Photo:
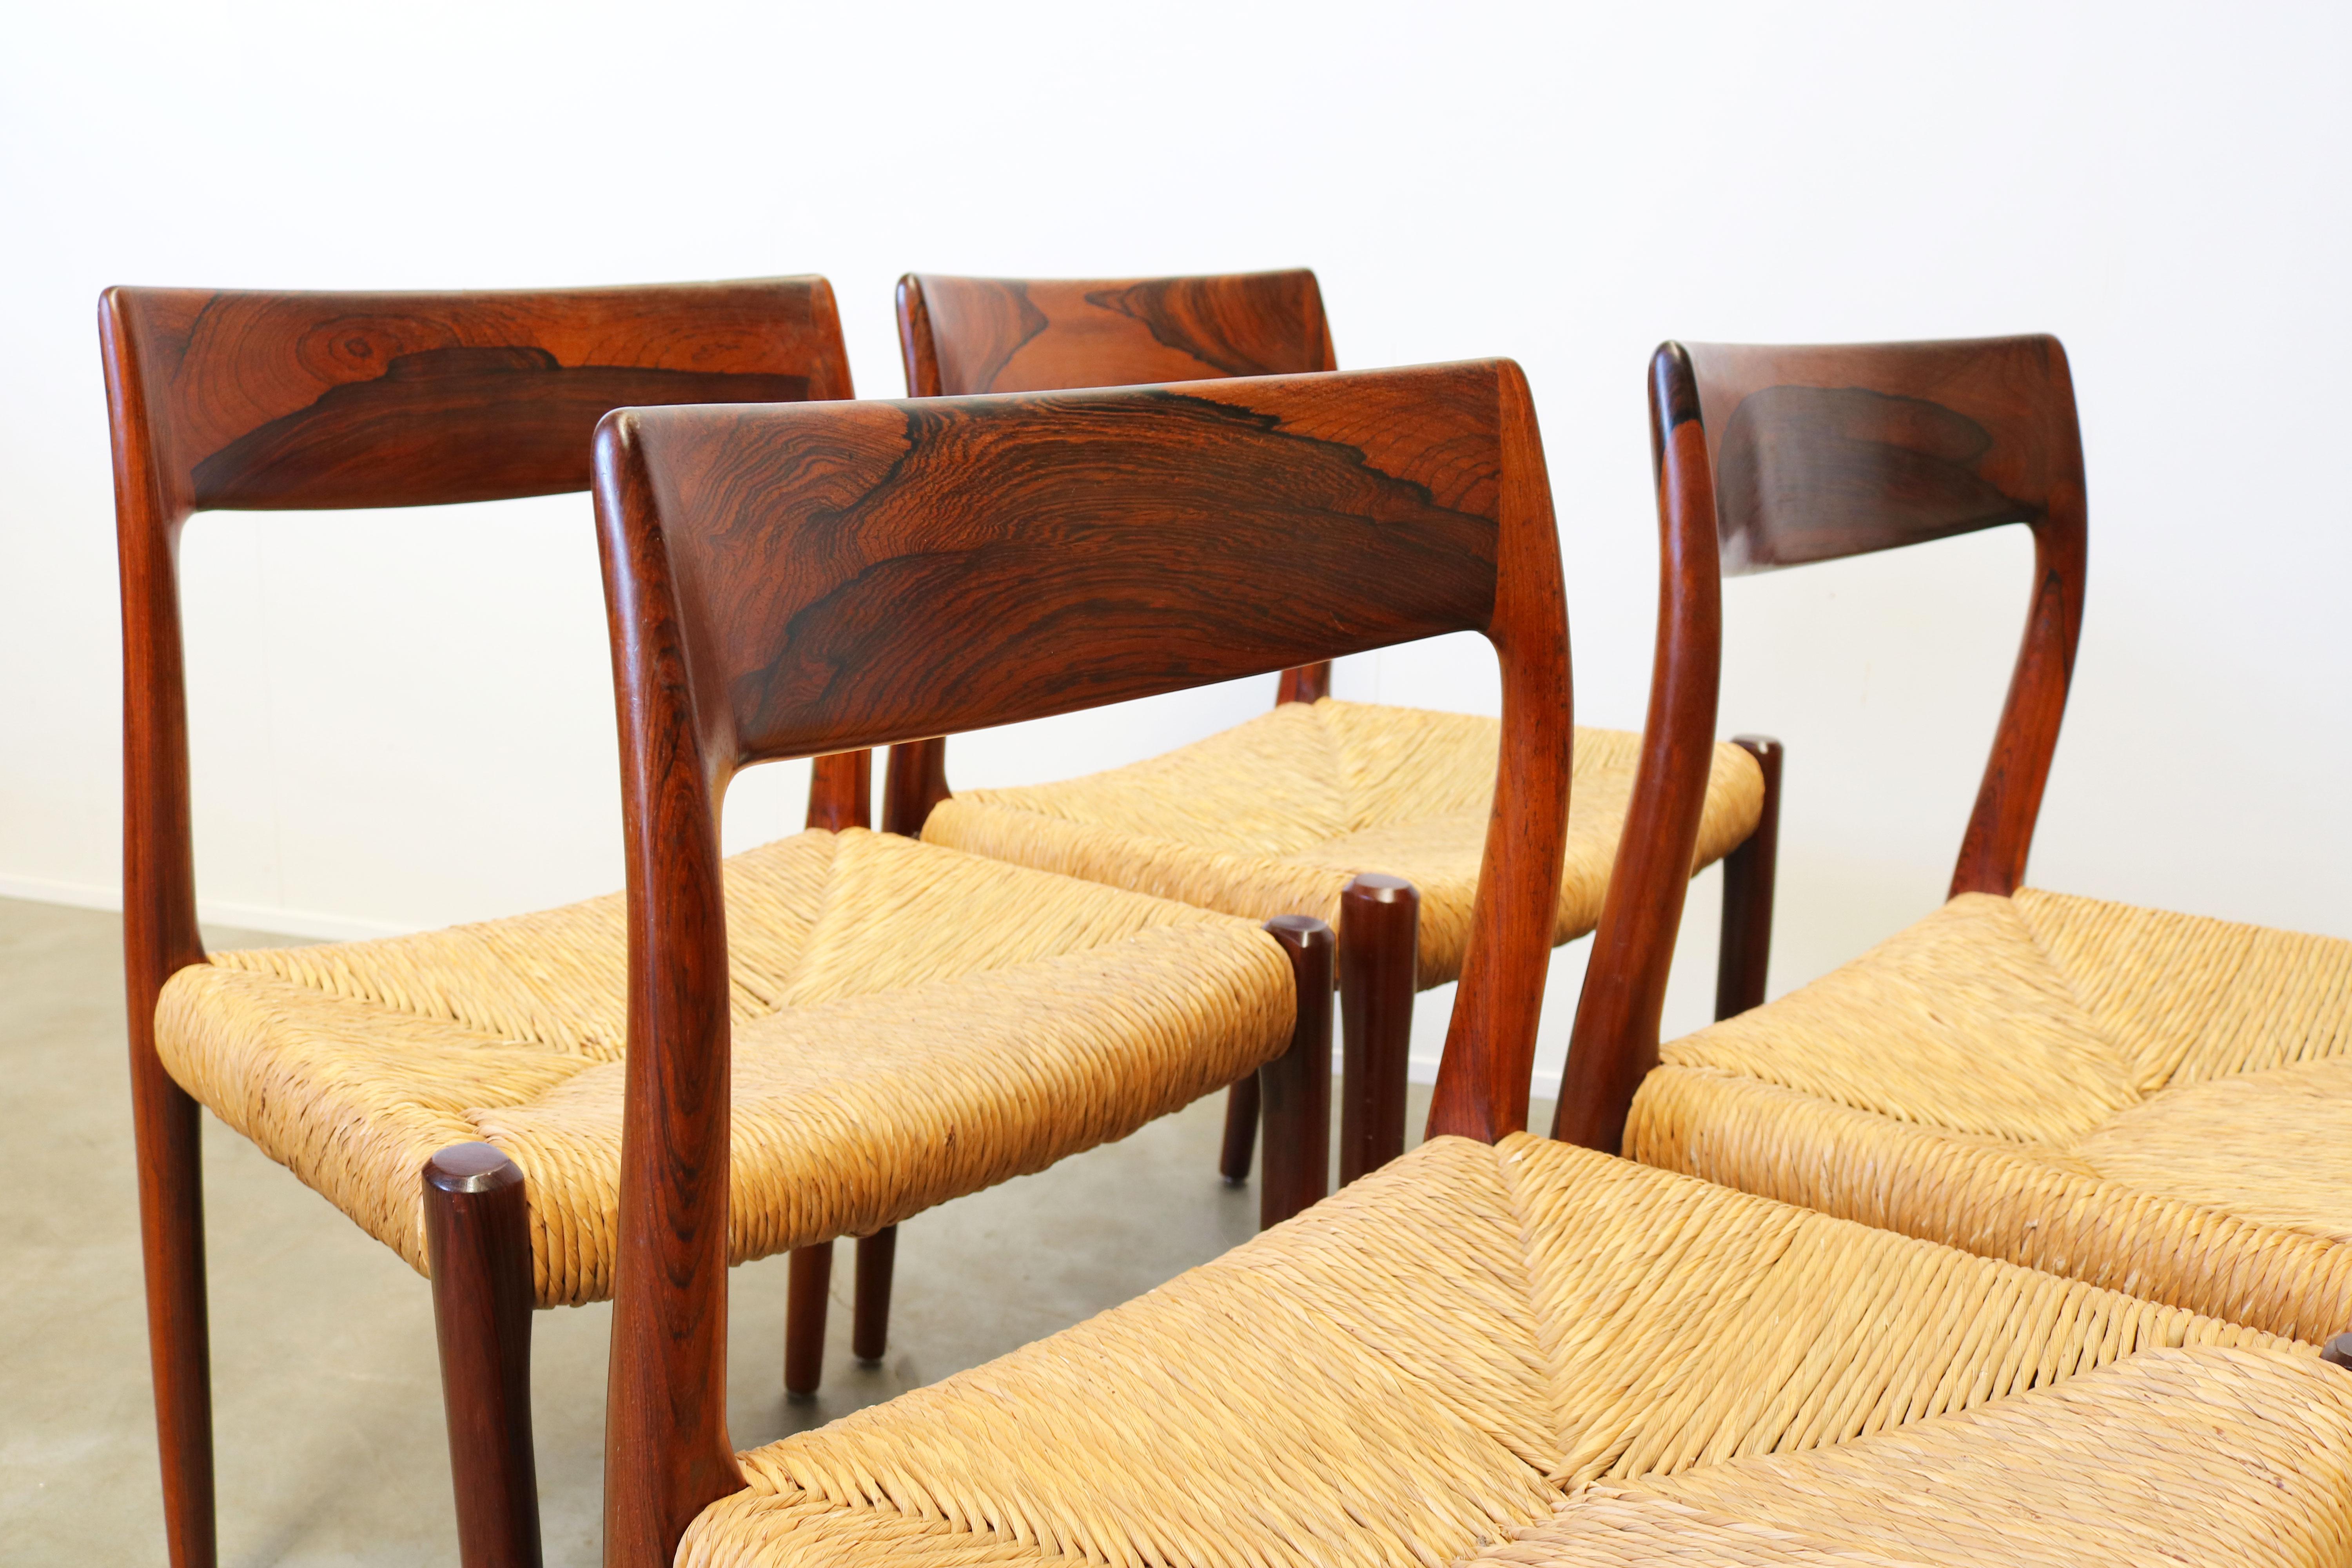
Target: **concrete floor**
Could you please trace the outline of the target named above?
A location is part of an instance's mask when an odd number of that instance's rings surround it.
[[[124,1048],[118,917],[47,905],[0,900],[0,1189],[13,1194],[0,1226],[0,1552],[8,1563],[164,1563],[146,1355]],[[454,1563],[455,1538],[428,1291],[406,1266],[236,1135],[208,1121],[205,1156],[222,1562],[226,1565]],[[733,1272],[730,1419],[739,1447],[766,1442],[996,1356],[1133,1296],[1254,1234],[1256,1192],[1225,1188],[1213,1170],[1223,1097],[1213,1097],[1118,1143],[916,1217],[901,1228],[891,1352],[878,1368],[859,1368],[847,1349],[851,1247],[838,1249],[825,1391],[814,1402],[789,1401],[780,1387],[786,1260],[773,1258]],[[534,1365],[539,1470],[550,1568],[596,1562],[607,1307],[537,1313]],[[250,931],[207,931],[215,948],[282,942]],[[1427,1091],[1416,1090],[1410,1123],[1418,1129]]]

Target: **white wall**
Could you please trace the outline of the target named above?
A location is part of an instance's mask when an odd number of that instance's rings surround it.
[[[1647,673],[1654,548],[1641,383],[1660,337],[1806,341],[2053,331],[2068,342],[2082,403],[2094,523],[2090,605],[2075,693],[2032,869],[2044,885],[2350,935],[2343,595],[2352,557],[2336,452],[2347,424],[2347,12],[2315,6],[1568,6],[435,5],[240,6],[129,2],[15,14],[0,71],[0,893],[104,902],[117,879],[117,637],[110,480],[92,308],[103,284],[488,288],[823,271],[839,290],[860,385],[898,395],[889,287],[904,268],[1066,276],[1316,266],[1346,364],[1513,354],[1528,366],[1542,412],[1573,595],[1580,717],[1638,724]],[[201,884],[215,918],[316,933],[369,933],[514,910],[614,886],[619,841],[609,687],[585,500],[410,513],[199,518],[186,545]],[[1730,585],[1723,729],[1776,731],[1790,744],[1777,989],[1803,981],[1932,907],[1942,892],[2022,616],[2025,539],[2017,531]],[[1271,680],[963,742],[955,771],[969,784],[1048,778],[1147,754],[1259,710]],[[1483,650],[1447,645],[1355,660],[1341,694],[1477,709],[1494,700]],[[739,785],[729,832],[740,843],[793,825],[803,768],[778,768]],[[1704,884],[1670,1026],[1700,1020],[1714,893]]]

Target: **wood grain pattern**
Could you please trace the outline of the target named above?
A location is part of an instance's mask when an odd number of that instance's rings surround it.
[[[623,742],[631,997],[607,1468],[607,1562],[647,1568],[668,1555],[694,1512],[738,1485],[723,1411],[730,1005],[715,808],[730,774],[748,763],[947,734],[1168,691],[1453,630],[1481,630],[1497,649],[1504,695],[1502,758],[1471,940],[1432,1125],[1493,1138],[1523,1124],[1564,840],[1571,736],[1564,596],[1540,443],[1523,375],[1507,361],[1402,371],[885,404],[620,411],[598,429],[596,493]]]
[[[1554,1138],[1616,1152],[1633,1094],[1658,1058],[1660,1019],[1711,769],[1719,682],[1721,628],[1716,504],[1687,357],[1671,343],[1657,353],[1651,372],[1651,436],[1658,500],[1661,574],[1652,684],[1636,781],[1588,964],[1555,1111]]]
[[[848,372],[830,289],[820,278],[738,283],[505,293],[332,294],[110,289],[98,311],[113,445],[124,646],[124,910],[131,1076],[167,1534],[174,1568],[209,1568],[215,1559],[197,1107],[163,1070],[152,1036],[154,1001],[171,974],[205,958],[196,926],[176,552],[181,528],[196,509],[394,506],[499,498],[585,488],[594,421],[622,401],[850,395]]]
[[[2005,523],[2024,522],[2035,536],[2035,579],[2022,645],[1981,787],[1962,845],[1950,891],[2012,892],[2021,882],[2063,714],[2080,630],[2086,552],[2086,504],[2078,423],[2067,357],[2054,337],[1815,347],[1689,345],[1696,395],[1708,436],[1704,455],[1717,480],[1723,558],[1727,571],[1757,571],[1892,548]]]
[[[898,285],[898,310],[909,396],[931,396],[1066,389],[1336,370],[1318,280],[1309,269],[1262,273],[1138,279],[1047,280],[908,274]]]
[[[1487,363],[1428,371],[1252,380],[1245,394],[1216,383],[998,398],[631,412],[604,433],[658,476],[657,512],[697,518],[698,527],[668,542],[672,574],[701,639],[688,646],[697,689],[727,694],[731,764],[979,728],[1276,669],[1300,647],[1351,652],[1461,629],[1486,629],[1495,603],[1502,453],[1495,413],[1502,373]],[[1008,582],[1027,584],[1027,596],[1006,602]]]
[[[1338,369],[1318,280],[1311,269],[1139,279],[1020,279],[908,274],[898,285],[898,311],[909,397],[1129,385],[1224,376],[1307,374]],[[909,789],[929,795],[921,812],[947,794],[943,741],[918,742],[904,763]],[[1330,667],[1320,663],[1283,672],[1276,702],[1314,700],[1329,693]]]
[[[425,1219],[463,1568],[539,1568],[541,1558],[530,1404],[530,1352],[534,1301],[527,1191],[522,1173],[503,1152],[488,1143],[466,1142],[441,1149],[424,1167]]]

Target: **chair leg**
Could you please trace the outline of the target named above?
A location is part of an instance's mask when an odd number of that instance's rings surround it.
[[[788,1290],[784,1382],[788,1395],[813,1397],[821,1384],[825,1345],[834,1243],[830,1241],[792,1251]]]
[[[1297,1000],[1293,1037],[1286,1053],[1259,1069],[1265,1132],[1261,1194],[1261,1226],[1271,1226],[1293,1216],[1327,1194],[1328,1183],[1333,934],[1327,923],[1309,916],[1280,916],[1265,923],[1265,929],[1283,945],[1293,965]]]
[[[167,1076],[145,1031],[134,1026],[131,1057],[135,1136],[152,1369],[169,1559],[173,1568],[214,1568],[217,1559],[207,1303],[200,1156],[201,1129],[199,1104]]]
[[[1725,858],[1716,1018],[1724,1020],[1762,1004],[1766,997],[1777,868],[1777,838],[1784,747],[1770,737],[1740,735],[1733,742],[1756,758],[1762,772],[1765,788],[1759,822],[1748,839]]]
[[[530,1406],[530,1356],[535,1294],[524,1176],[504,1153],[488,1143],[467,1142],[441,1149],[424,1166],[425,1220],[463,1568],[539,1568],[541,1546]]]
[[[1231,1085],[1228,1093],[1219,1171],[1229,1185],[1243,1185],[1248,1181],[1257,1135],[1260,1109],[1260,1088],[1258,1077],[1255,1072]]]
[[[859,1363],[869,1365],[881,1362],[886,1352],[897,1235],[895,1225],[858,1240],[856,1247],[853,1330],[853,1353]]]
[[[1402,1154],[1404,1145],[1406,1086],[1416,977],[1419,894],[1408,880],[1374,872],[1355,878],[1342,894],[1338,963],[1343,1057],[1339,1182],[1343,1186]]]

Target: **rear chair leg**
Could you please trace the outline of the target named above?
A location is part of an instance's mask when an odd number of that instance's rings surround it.
[[[1716,1018],[1727,1019],[1762,1004],[1766,995],[1776,879],[1777,842],[1784,748],[1776,738],[1742,734],[1732,742],[1754,756],[1763,773],[1764,792],[1759,824],[1748,838],[1725,858]]]
[[[1370,872],[1355,878],[1342,893],[1338,959],[1343,1060],[1339,1182],[1342,1187],[1400,1155],[1404,1149],[1405,1094],[1416,980],[1418,893],[1409,880]]]
[[[857,1362],[870,1365],[880,1362],[886,1353],[897,1228],[893,1225],[857,1241],[856,1251],[852,1350]]]
[[[505,1153],[485,1142],[467,1142],[441,1149],[423,1167],[425,1229],[456,1498],[461,1563],[465,1568],[539,1568],[541,1552],[530,1408],[530,1352],[535,1300],[524,1176]]]
[[[1286,1054],[1262,1067],[1259,1073],[1265,1126],[1264,1169],[1261,1183],[1261,1226],[1269,1226],[1287,1219],[1326,1195],[1328,1183],[1333,934],[1327,923],[1311,917],[1289,915],[1268,921],[1265,928],[1282,944],[1293,966],[1297,1001],[1293,1037]]]
[[[200,1158],[200,1115],[198,1103],[168,1077],[155,1055],[151,1035],[134,1021],[131,1057],[139,1191],[152,1366],[169,1558],[173,1568],[213,1568],[217,1561],[207,1305]]]
[[[802,1397],[814,1396],[821,1384],[825,1342],[834,1243],[830,1241],[792,1250],[787,1307],[784,1382],[788,1394]]]
[[[1219,1172],[1229,1185],[1243,1185],[1248,1181],[1258,1129],[1260,1107],[1260,1084],[1255,1072],[1229,1087]]]

